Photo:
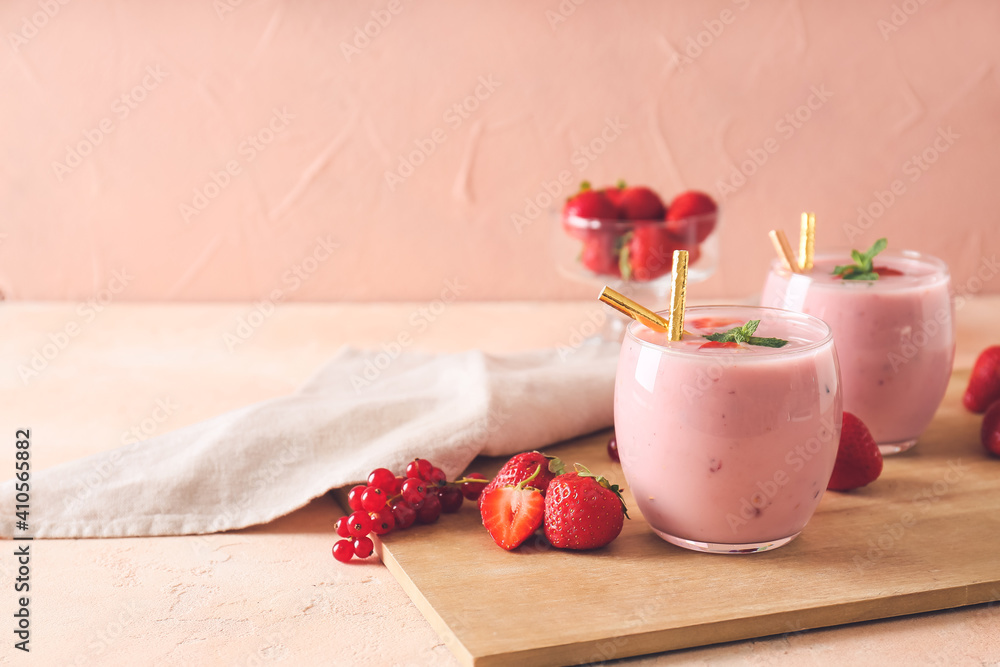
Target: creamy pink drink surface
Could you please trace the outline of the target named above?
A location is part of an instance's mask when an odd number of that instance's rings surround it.
[[[850,263],[847,253],[818,255],[811,273],[792,276],[783,265],[775,262],[765,284],[761,305],[808,313],[825,321],[832,329],[837,346],[844,389],[844,409],[862,419],[886,454],[908,448],[929,424],[944,395],[952,368],[955,343],[948,269],[941,261],[911,253],[881,253],[875,257],[874,266],[884,266],[902,272],[903,276],[888,275],[873,281],[845,281],[832,274],[835,265]]]
[[[663,537],[719,545],[743,545],[791,538],[802,530],[820,502],[835,463],[842,416],[841,395],[836,354],[827,326],[813,318],[774,309],[738,307],[688,308],[684,340],[675,343],[637,323],[631,324],[622,345],[615,390],[615,428],[623,471],[639,507],[650,526]],[[789,340],[785,347],[773,348],[742,344],[738,349],[704,348],[702,335],[727,330],[750,319],[762,319],[755,335]]]

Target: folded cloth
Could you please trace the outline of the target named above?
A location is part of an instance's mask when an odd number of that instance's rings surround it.
[[[479,454],[498,456],[533,449],[608,427],[613,423],[613,390],[618,344],[598,343],[573,350],[544,350],[496,356],[476,351],[440,355],[406,352],[391,360],[386,353],[344,348],[294,394],[254,404],[154,438],[32,474],[31,533],[34,537],[61,538],[146,536],[212,533],[265,523],[295,510],[331,489],[362,480],[377,466],[400,472],[413,457],[429,458],[452,479]],[[14,501],[14,479],[0,485],[0,497]],[[11,538],[14,525],[4,521],[0,534]]]

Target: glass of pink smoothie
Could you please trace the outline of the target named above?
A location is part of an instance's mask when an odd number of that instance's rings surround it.
[[[655,532],[669,542],[688,549],[716,553],[752,553],[782,546],[799,534],[816,510],[834,468],[842,421],[842,399],[837,355],[829,326],[815,317],[778,309],[735,306],[689,307],[682,341],[674,342],[634,321],[628,326],[621,350],[615,387],[615,429],[623,472],[641,513]],[[736,347],[705,347],[705,335],[728,330],[752,320],[760,320],[755,336],[787,339],[785,347],[765,347],[741,343]]]
[[[813,270],[805,274],[791,274],[780,260],[773,261],[762,295],[762,305],[808,313],[825,321],[832,329],[839,353],[844,389],[844,409],[858,416],[868,427],[884,455],[897,453],[911,448],[932,419],[944,395],[951,374],[955,348],[955,335],[949,270],[943,261],[911,251],[885,251],[874,257],[874,266],[893,270],[875,280],[844,280],[832,274],[836,265],[850,264],[850,251],[816,254]]]

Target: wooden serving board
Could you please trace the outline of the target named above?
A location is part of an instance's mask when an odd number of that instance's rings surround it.
[[[979,443],[980,417],[967,413],[959,402],[969,374],[953,375],[944,403],[922,439],[912,451],[886,459],[883,475],[868,487],[848,493],[826,492],[816,514],[798,538],[774,551],[748,555],[709,555],[675,548],[652,533],[636,508],[618,539],[606,548],[586,553],[547,549],[543,539],[509,553],[497,547],[483,528],[475,504],[465,503],[459,514],[442,516],[438,523],[388,535],[378,550],[380,557],[460,661],[468,665],[558,665],[591,662],[1000,600],[1000,459],[988,456]],[[621,466],[610,461],[605,450],[609,431],[546,449],[570,464],[576,460],[624,485]],[[469,468],[492,476],[503,459],[479,459]],[[630,492],[625,493],[630,508],[635,508]]]

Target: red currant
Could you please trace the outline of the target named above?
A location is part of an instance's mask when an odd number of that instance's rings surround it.
[[[463,482],[460,487],[462,493],[466,499],[473,500],[478,500],[478,499],[487,485],[487,482]],[[478,479],[487,480],[485,476],[477,472],[473,472],[463,476],[467,479]]]
[[[610,458],[614,461],[620,461],[616,436],[613,435],[608,442],[607,447],[607,452]]]
[[[354,544],[349,539],[340,539],[334,545],[332,551],[334,558],[339,561],[346,563],[350,561],[355,554]]]
[[[357,537],[353,542],[353,548],[354,554],[359,558],[366,558],[372,554],[374,547],[372,540],[367,537],[363,536],[361,537]]]
[[[426,459],[416,458],[408,464],[406,468],[406,476],[409,478],[418,478],[427,481],[431,480],[430,479],[431,472],[434,466]]]
[[[417,519],[420,523],[427,524],[435,522],[439,517],[442,510],[442,506],[437,494],[428,494],[424,500],[423,504],[417,511]]]
[[[348,503],[350,508],[355,511],[363,509],[361,501],[361,496],[368,487],[365,485],[357,485],[350,490],[348,496]]]
[[[362,508],[369,512],[376,512],[386,506],[387,497],[386,492],[381,488],[373,486],[368,486],[361,496],[361,500]]]
[[[389,470],[385,468],[377,468],[370,473],[368,477],[368,485],[377,487],[387,492],[392,491],[391,487],[396,476]]]
[[[430,475],[427,481],[434,485],[440,485],[446,483],[446,476],[444,472],[439,468],[433,467],[431,471]]]
[[[349,521],[347,516],[343,516],[336,521],[335,526],[336,533],[341,537],[350,537],[349,526]]]
[[[395,477],[391,488],[387,490],[390,497],[399,495],[401,491],[402,485],[407,478],[403,477]]]
[[[371,519],[367,512],[362,510],[352,513],[348,518],[350,534],[355,537],[367,536],[372,530],[372,524]]]
[[[406,529],[413,525],[416,518],[416,511],[405,501],[399,500],[393,504],[391,510],[396,523],[396,528],[401,529]]]
[[[449,485],[438,488],[437,493],[443,513],[453,513],[458,511],[464,500],[464,496],[458,487],[453,485]]]
[[[392,510],[388,507],[384,507],[376,512],[371,512],[370,516],[372,520],[372,531],[377,535],[384,535],[392,531],[395,526],[395,521]]]
[[[403,499],[412,505],[423,500],[427,493],[427,488],[422,480],[415,478],[409,478],[402,484],[401,492]]]

